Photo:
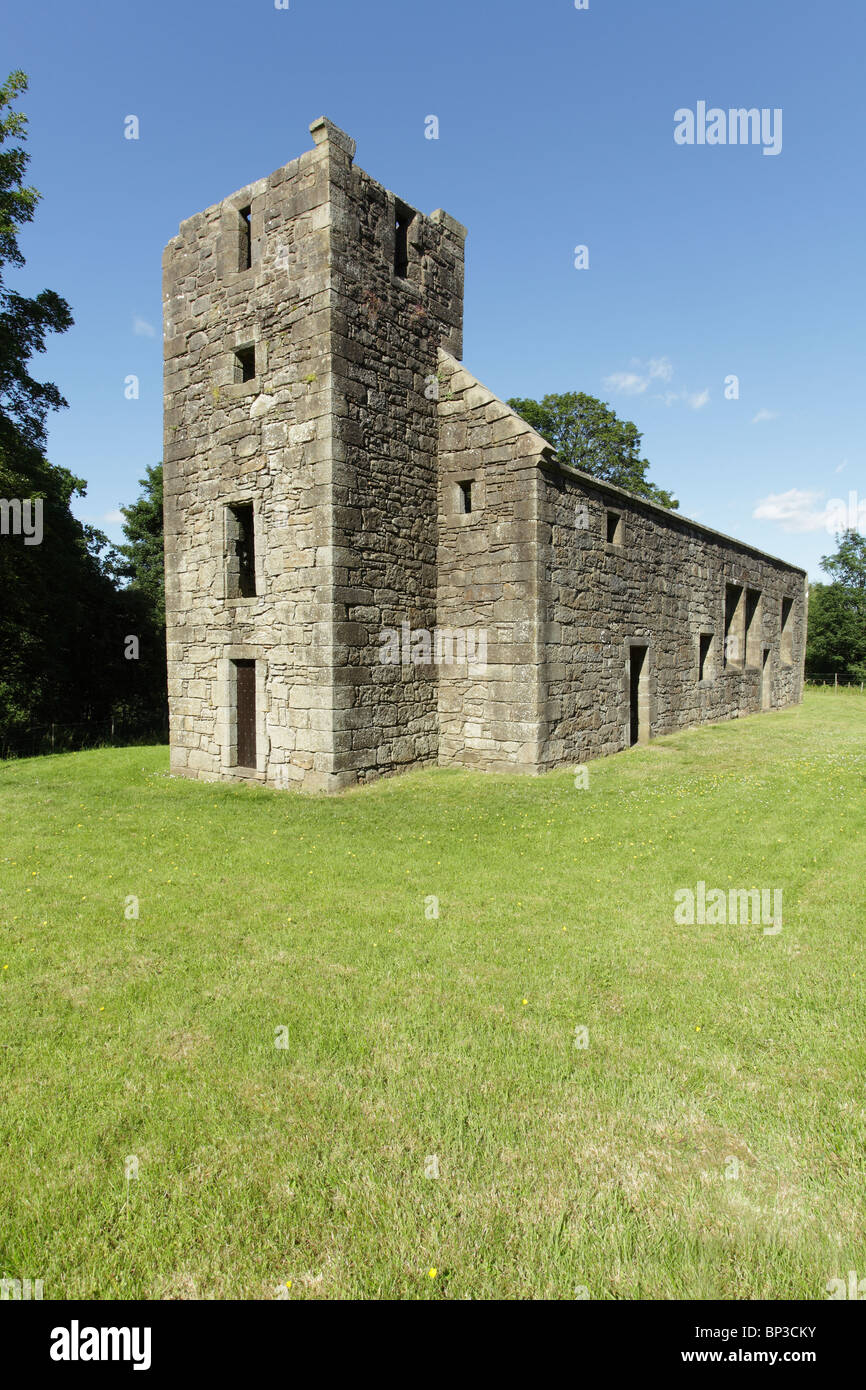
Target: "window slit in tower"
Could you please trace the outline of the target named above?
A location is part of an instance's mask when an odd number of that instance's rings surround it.
[[[395,208],[395,234],[394,257],[394,273],[401,278],[407,278],[409,261],[408,233],[412,215],[410,209],[397,201]]]
[[[239,209],[240,225],[239,269],[244,270],[251,267],[252,261],[251,214],[251,206]]]

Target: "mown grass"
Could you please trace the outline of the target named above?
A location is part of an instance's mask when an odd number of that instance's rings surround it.
[[[165,748],[103,750],[0,765],[1,1275],[44,1280],[45,1297],[255,1298],[477,1298],[685,1298],[824,1298],[827,1279],[866,1269],[864,1233],[864,822],[866,818],[866,703],[858,693],[811,691],[801,708],[675,735],[591,766],[586,791],[565,771],[537,779],[425,770],[330,799],[168,779]],[[673,893],[702,879],[711,887],[782,887],[784,927],[676,925]]]

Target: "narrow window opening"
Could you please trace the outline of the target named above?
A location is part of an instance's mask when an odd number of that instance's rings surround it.
[[[227,597],[232,598],[256,597],[254,522],[254,509],[252,503],[237,503],[227,507]]]
[[[758,667],[761,663],[761,591],[747,588],[745,600],[745,664],[750,667]]]
[[[408,274],[409,258],[408,231],[412,218],[412,213],[410,209],[397,201],[395,208],[394,273],[401,278],[406,278]]]
[[[607,511],[606,516],[606,537],[607,543],[617,545],[622,545],[623,541],[623,523],[621,514],[613,511]]]
[[[726,667],[743,663],[743,623],[744,611],[742,586],[728,583],[725,587],[724,644],[723,660]]]
[[[711,661],[711,652],[713,635],[709,633],[702,633],[699,637],[699,681],[704,681],[712,678]]]
[[[789,666],[793,664],[793,634],[792,625],[793,599],[789,597],[783,597],[781,603],[781,628],[780,659],[782,665]]]
[[[251,211],[251,206],[247,206],[239,210],[240,225],[239,230],[239,270],[243,271],[250,268],[252,263]]]
[[[256,375],[256,349],[254,343],[235,349],[235,381],[240,382],[247,382],[253,380]]]
[[[255,769],[257,760],[256,720],[256,663],[252,660],[238,660],[233,663],[235,668],[235,734],[236,766],[243,768]]]
[[[458,482],[458,493],[459,509],[462,514],[471,514],[472,510],[472,480]]]

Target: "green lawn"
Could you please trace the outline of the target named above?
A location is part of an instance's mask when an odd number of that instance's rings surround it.
[[[329,799],[169,779],[165,748],[106,750],[0,764],[0,1083],[0,1275],[44,1280],[44,1298],[275,1298],[454,1298],[714,1298],[824,1298],[829,1277],[866,1276],[864,1042],[866,700],[856,692],[813,691],[801,708],[691,731],[591,765],[586,791],[565,771],[537,779],[430,769]],[[701,881],[712,887],[783,888],[784,928],[676,924],[673,892]],[[139,899],[139,919],[124,916],[130,894]]]

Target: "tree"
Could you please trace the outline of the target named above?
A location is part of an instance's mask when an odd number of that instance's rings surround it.
[[[17,241],[18,228],[32,221],[40,195],[35,189],[22,183],[30,158],[20,143],[6,148],[8,140],[25,137],[27,118],[21,113],[6,109],[28,88],[25,73],[15,70],[0,88],[0,445],[14,449],[45,444],[45,414],[67,404],[54,384],[37,382],[29,373],[27,365],[33,352],[44,352],[47,332],[64,332],[74,323],[69,306],[56,292],[46,289],[34,298],[23,297],[5,287],[2,268],[6,263],[20,267],[25,263]]]
[[[866,680],[866,538],[855,530],[849,530],[837,537],[837,553],[822,557],[821,568],[834,580],[829,584],[815,583],[810,589],[806,656],[806,672],[812,674],[834,674],[847,675],[859,680]]]
[[[679,504],[672,494],[650,482],[646,476],[650,461],[640,458],[642,435],[632,422],[621,421],[608,405],[584,393],[547,394],[541,401],[513,397],[506,403],[554,447],[560,460],[595,477],[631,491],[669,509],[677,509]]]
[[[165,614],[163,523],[163,467],[161,463],[146,468],[146,476],[139,481],[144,493],[130,507],[123,507],[125,543],[119,547],[118,575],[128,582],[120,596],[128,634],[138,638],[139,658],[127,664],[123,693],[124,714],[134,724],[154,727],[163,726],[167,718],[167,680]]]
[[[123,529],[128,542],[118,548],[123,559],[119,573],[129,580],[129,590],[144,596],[157,626],[165,626],[163,510],[163,467],[161,463],[147,467],[145,478],[138,480],[145,492],[133,505],[120,508],[125,519]]]
[[[6,746],[31,725],[53,721],[68,723],[107,716],[111,707],[113,681],[122,648],[122,615],[118,607],[111,552],[104,534],[78,521],[69,509],[72,499],[85,493],[85,482],[45,457],[47,412],[67,405],[55,384],[37,381],[28,370],[32,355],[44,351],[47,334],[66,331],[74,322],[67,302],[50,289],[28,299],[5,286],[4,267],[24,265],[17,238],[20,227],[32,220],[40,194],[22,182],[30,159],[20,142],[26,133],[26,117],[9,107],[28,88],[25,74],[14,71],[0,89],[0,496],[6,504],[6,522],[27,510],[31,521],[40,516],[42,526],[28,538],[18,526],[5,524],[0,544],[0,741]]]
[[[866,591],[866,538],[855,530],[849,529],[836,538],[837,550],[836,555],[821,557],[821,568],[832,577],[834,581],[853,593]]]

